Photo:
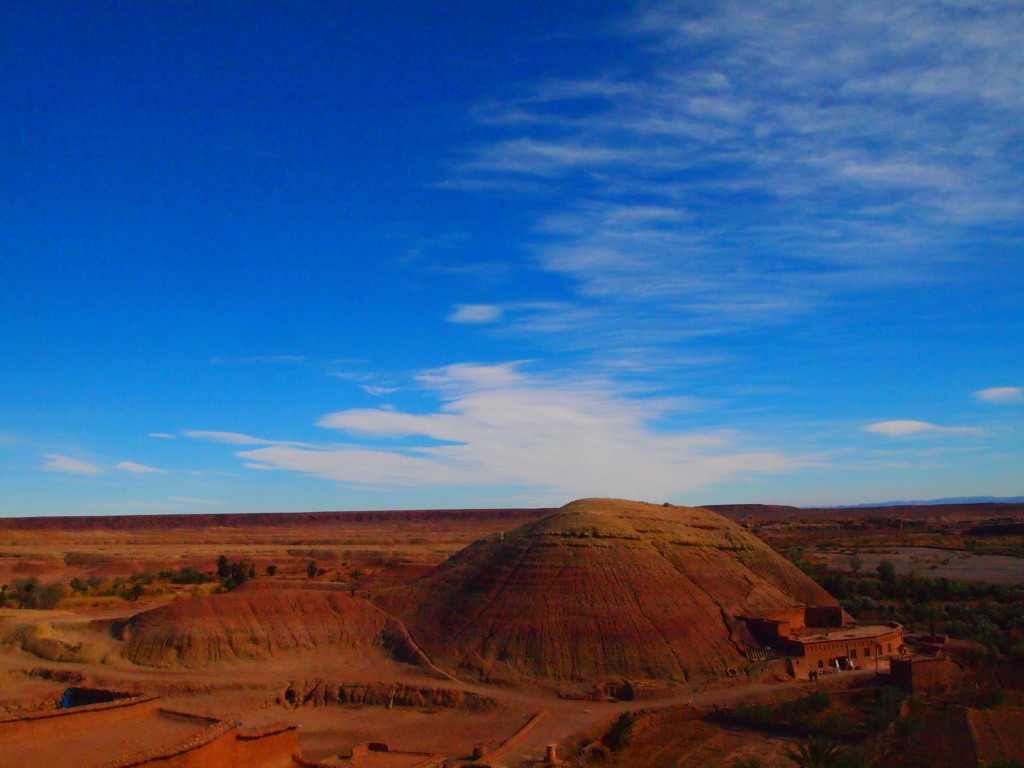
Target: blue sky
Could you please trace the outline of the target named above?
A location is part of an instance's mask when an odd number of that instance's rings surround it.
[[[1023,494],[1024,439],[1024,8],[1011,1],[559,2],[59,2],[10,0],[0,32],[0,515],[25,515],[549,505],[592,494],[684,503],[852,504],[890,499]]]

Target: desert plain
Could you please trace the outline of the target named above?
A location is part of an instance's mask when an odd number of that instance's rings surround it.
[[[284,721],[296,726],[297,752],[265,765],[352,766],[597,764],[616,766],[792,766],[802,750],[828,739],[837,765],[1010,765],[1020,757],[1021,667],[1024,662],[1024,547],[1020,529],[1024,505],[967,504],[926,507],[811,510],[753,505],[698,509],[612,500],[581,500],[562,508],[234,515],[7,519],[0,521],[0,716],[9,721],[57,711],[69,689],[113,691],[125,696],[157,696],[162,708],[259,730]],[[833,607],[846,621],[891,622],[906,633],[907,648],[813,677],[753,636],[742,619],[807,605]],[[53,729],[53,738],[8,737],[0,756],[4,768],[53,764],[86,768],[143,753],[157,741],[187,737],[180,722],[163,716],[118,729],[118,743],[72,721]],[[897,693],[889,658],[929,652],[954,669],[942,685]],[[960,712],[975,742],[922,753],[950,712]]]

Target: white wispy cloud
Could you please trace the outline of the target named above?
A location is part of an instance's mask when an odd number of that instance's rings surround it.
[[[181,434],[190,438],[237,445],[252,445],[273,444],[274,441],[232,432],[197,430],[186,430]]]
[[[913,0],[897,5],[881,0],[767,3],[722,0],[707,3],[667,2],[643,3],[622,27],[642,52],[628,70],[596,72],[589,78],[541,81],[518,98],[479,105],[478,119],[494,133],[453,176],[453,186],[507,188],[518,195],[545,197],[547,214],[536,220],[532,245],[539,266],[572,278],[577,290],[575,303],[506,319],[506,327],[547,335],[559,344],[605,349],[625,322],[636,333],[656,332],[664,344],[701,329],[726,330],[793,318],[845,292],[941,279],[958,258],[957,245],[970,239],[970,227],[1018,221],[1024,213],[1024,191],[1016,181],[1024,170],[1016,139],[1024,114],[1024,15],[1014,2]]]
[[[153,438],[164,439],[175,439],[175,435],[167,433],[153,432],[155,433],[149,433],[149,437]]]
[[[975,399],[983,402],[995,404],[1012,404],[1024,402],[1024,388],[1014,387],[995,387],[976,391],[974,394]]]
[[[43,457],[46,461],[42,464],[41,469],[51,472],[69,474],[91,476],[103,474],[105,470],[99,465],[86,461],[58,454],[47,454]]]
[[[875,423],[863,427],[863,431],[893,437],[901,437],[925,434],[958,434],[977,435],[981,434],[981,430],[975,427],[957,426],[943,426],[923,421],[909,420],[894,420]]]
[[[121,470],[136,474],[168,473],[168,470],[160,469],[130,461],[122,461],[115,465],[115,469]]]
[[[369,394],[376,397],[382,397],[395,392],[398,391],[398,387],[392,387],[369,385],[360,385],[360,389]]]
[[[245,438],[258,447],[236,453],[252,469],[290,470],[358,486],[451,487],[516,487],[565,496],[591,494],[660,499],[749,473],[789,471],[805,465],[805,460],[776,451],[747,447],[739,437],[725,432],[668,432],[657,427],[666,416],[677,414],[675,401],[627,397],[601,381],[555,379],[527,374],[519,362],[494,365],[459,364],[424,372],[417,377],[418,386],[442,402],[434,412],[414,413],[380,408],[352,409],[324,415],[316,424],[343,433],[347,441],[313,445]]]
[[[455,306],[453,310],[447,317],[448,322],[460,324],[485,324],[492,323],[500,319],[505,311],[500,305],[488,304],[460,304]]]

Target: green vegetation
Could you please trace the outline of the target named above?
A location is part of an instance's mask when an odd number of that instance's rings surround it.
[[[15,580],[12,584],[0,586],[0,607],[10,606],[25,609],[35,609],[50,610],[56,608],[67,593],[67,589],[63,584],[57,583],[42,584],[35,576]]]
[[[901,710],[906,695],[899,689],[892,686],[844,696],[833,695],[826,691],[817,690],[802,698],[772,705],[767,704],[741,705],[732,710],[723,710],[714,719],[767,731],[807,737],[816,736],[845,741],[861,739],[885,732],[902,717]]]
[[[807,742],[799,745],[794,749],[787,750],[787,755],[792,762],[801,768],[840,768],[843,764],[844,751],[833,738],[812,735]]]
[[[919,724],[912,714],[905,714],[904,705],[907,696],[899,688],[887,687],[839,694],[819,690],[799,699],[772,705],[765,704],[740,706],[733,710],[723,710],[712,718],[726,724],[738,724],[770,733],[797,736],[808,740],[789,752],[790,761],[802,768],[869,768],[886,765],[886,755],[913,736]],[[747,768],[741,763],[731,768]]]
[[[1019,662],[1024,662],[1024,586],[962,582],[943,577],[934,579],[910,574],[898,575],[888,560],[880,561],[874,576],[868,573],[847,574],[829,571],[823,563],[812,563],[799,556],[794,562],[839,600],[845,609],[862,621],[897,621],[912,630],[944,633],[953,637],[977,642],[990,654],[1004,654]]]
[[[255,564],[245,559],[237,561],[229,561],[226,555],[219,555],[216,565],[218,576],[221,582],[221,587],[225,590],[230,590],[256,576]]]
[[[191,567],[187,566],[177,570],[167,570],[159,572],[159,577],[167,580],[173,584],[197,584],[206,583],[211,580],[208,574],[202,573]]]

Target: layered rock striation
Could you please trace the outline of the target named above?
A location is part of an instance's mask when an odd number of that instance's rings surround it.
[[[330,591],[294,589],[257,589],[180,600],[133,616],[116,632],[125,642],[122,653],[125,658],[141,665],[199,667],[220,662],[271,658],[293,652],[332,649],[336,652],[364,652],[394,646],[404,632],[400,624],[365,600]]]
[[[555,513],[504,534],[477,541],[416,582],[378,595],[375,603],[402,620],[413,637],[435,664],[454,673],[491,681],[588,681],[618,677],[665,680],[703,680],[735,674],[746,665],[745,649],[756,647],[738,616],[765,614],[802,604],[836,605],[834,598],[752,534],[710,510],[603,499],[585,499],[568,504]]]

